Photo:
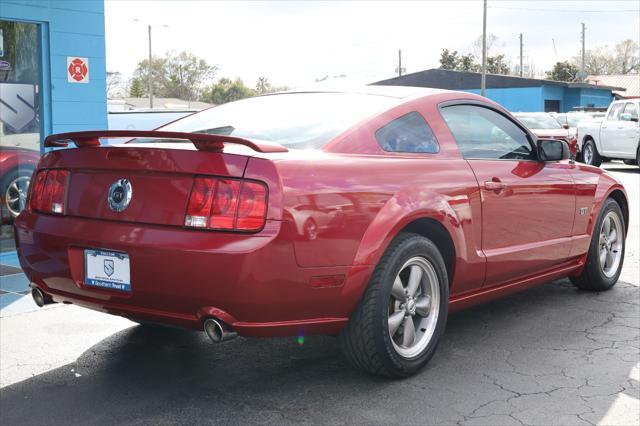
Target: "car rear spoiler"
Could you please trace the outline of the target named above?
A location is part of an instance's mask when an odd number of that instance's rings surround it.
[[[44,147],[67,147],[71,141],[77,148],[101,146],[100,139],[119,138],[142,138],[175,139],[188,140],[192,142],[198,150],[214,152],[222,152],[225,143],[244,145],[257,152],[264,153],[269,153],[288,152],[287,148],[276,143],[261,141],[253,141],[241,138],[223,135],[196,133],[176,132],[148,130],[113,130],[109,131],[91,131],[73,132],[54,134],[47,137],[44,142]]]

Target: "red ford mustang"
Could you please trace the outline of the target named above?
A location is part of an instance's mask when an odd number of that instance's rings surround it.
[[[48,136],[47,147],[75,144],[77,148],[51,151],[42,158],[30,192],[28,208],[16,219],[16,237],[21,265],[31,281],[36,303],[69,302],[139,321],[204,329],[215,343],[238,335],[259,337],[307,334],[338,334],[347,359],[358,368],[383,376],[400,377],[414,373],[433,356],[449,312],[566,276],[581,289],[599,291],[610,289],[618,279],[623,262],[629,205],[623,187],[603,170],[570,161],[566,142],[539,139],[497,104],[473,94],[413,88],[368,87],[362,91],[285,93],[252,98],[209,109],[165,126],[157,131],[85,132]],[[134,137],[126,144],[101,146],[102,138]]]

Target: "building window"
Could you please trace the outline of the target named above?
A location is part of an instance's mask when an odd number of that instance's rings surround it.
[[[38,24],[0,20],[0,154],[3,166],[0,172],[0,207],[3,225],[10,224],[15,216],[24,208],[30,178],[39,158],[40,151],[41,129],[39,87],[41,71],[40,37]],[[12,243],[12,236],[3,229],[1,242],[3,250]]]
[[[435,137],[431,129],[420,113],[416,112],[412,112],[398,118],[376,131],[375,135],[379,144],[384,151],[391,152],[424,153],[437,153],[439,150],[439,146]]]

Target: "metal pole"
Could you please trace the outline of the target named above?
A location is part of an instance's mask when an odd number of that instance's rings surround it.
[[[482,48],[482,64],[481,87],[481,95],[484,96],[486,95],[486,65],[487,57],[486,59],[487,54],[486,47],[486,28],[487,6],[487,0],[484,0],[483,17],[483,25]]]
[[[520,77],[523,77],[523,36],[521,32],[519,37],[520,43],[520,71],[519,73]]]
[[[584,74],[585,70],[585,34],[586,28],[584,23],[581,23],[582,28],[581,35],[582,50],[581,55],[581,70]]]
[[[402,64],[401,51],[399,48],[398,53],[398,72],[399,76],[402,76]]]
[[[153,99],[152,76],[152,26],[148,24],[148,40],[149,50],[148,79],[148,83],[149,105],[150,109],[153,109]]]

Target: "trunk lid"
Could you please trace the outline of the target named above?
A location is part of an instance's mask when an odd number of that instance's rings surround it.
[[[186,208],[195,175],[241,178],[250,155],[200,151],[188,143],[165,144],[123,145],[62,150],[49,153],[43,160],[41,168],[63,168],[71,171],[67,192],[66,215],[97,219],[162,225],[183,226]],[[120,212],[113,211],[109,206],[108,199],[110,186],[120,179],[126,179],[131,183],[132,194],[128,207]]]

